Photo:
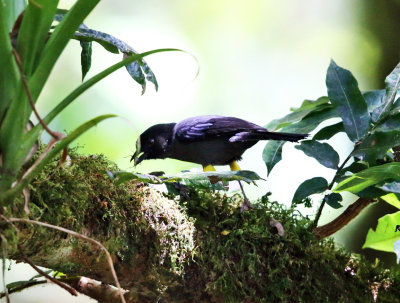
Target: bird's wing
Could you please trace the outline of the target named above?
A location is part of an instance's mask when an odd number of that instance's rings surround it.
[[[238,133],[247,132],[253,132],[266,131],[265,128],[241,119],[232,117],[212,116],[200,116],[187,119],[180,122],[175,126],[175,138],[180,142],[193,142],[206,140],[220,138],[226,138],[228,139]]]

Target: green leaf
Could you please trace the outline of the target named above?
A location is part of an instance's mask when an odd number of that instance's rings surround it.
[[[163,52],[173,51],[177,51],[182,52],[182,50],[176,49],[158,49],[135,55],[130,57],[107,68],[83,83],[73,91],[66,97],[52,110],[47,114],[43,120],[47,125],[63,110],[70,104],[79,96],[88,89],[95,84],[110,74],[129,63],[133,61],[144,57],[153,54]],[[37,137],[42,128],[41,124],[37,124],[36,126],[27,133],[27,137],[25,141],[26,144],[33,144],[37,139]]]
[[[267,167],[268,172],[267,170],[268,175],[269,175],[273,168],[282,158],[282,148],[285,143],[285,141],[269,141],[265,146],[265,147],[262,154],[263,159]]]
[[[322,97],[315,101],[305,100],[299,108],[291,109],[292,113],[289,114],[279,119],[275,119],[266,125],[266,128],[270,130],[276,130],[289,125],[295,122],[299,121],[307,115],[312,112],[317,111],[324,109],[328,106],[329,99],[326,97]]]
[[[325,202],[330,206],[335,209],[338,209],[342,207],[342,205],[338,202],[341,202],[343,199],[341,195],[337,193],[330,193],[324,197]]]
[[[82,49],[81,54],[81,62],[82,78],[82,82],[90,69],[91,65],[92,49],[92,42],[85,42],[81,41],[80,44]]]
[[[395,230],[398,224],[399,226],[400,218],[400,211],[395,213],[383,216],[378,220],[378,224],[375,231],[371,228],[368,232],[365,243],[362,248],[369,248],[382,251],[390,252],[394,252],[393,244],[400,238],[400,232]]]
[[[0,79],[1,79],[0,84],[0,122],[4,117],[5,113],[10,105],[11,101],[15,99],[16,91],[17,79],[19,79],[18,75],[18,70],[12,55],[12,46],[9,32],[11,31],[9,22],[14,22],[16,17],[14,15],[14,9],[21,4],[19,0],[8,0],[4,3],[0,4]],[[0,149],[2,149],[3,142],[0,141]]]
[[[385,90],[381,89],[383,90],[376,90],[365,92],[364,91],[363,96],[367,104],[368,110],[371,116],[372,122],[376,122],[381,112],[382,108],[382,104],[384,103],[385,95]]]
[[[370,125],[370,116],[368,112],[367,105],[358,87],[358,83],[352,74],[347,70],[340,67],[332,60],[327,72],[326,83],[328,90],[328,95],[331,102],[337,110],[343,121],[344,129],[351,140],[354,142],[360,141],[366,134]]]
[[[19,30],[17,42],[17,49],[23,65],[24,74],[29,77],[32,73],[43,50],[46,41],[48,37],[53,18],[57,8],[58,0],[36,0],[34,1],[30,1],[24,13],[20,29]]]
[[[400,209],[400,201],[397,195],[393,193],[389,193],[389,194],[384,195],[380,197],[383,200],[393,206],[399,209]]]
[[[292,200],[292,204],[301,204],[304,199],[313,194],[320,193],[321,193],[328,189],[328,183],[325,178],[319,177],[314,177],[316,178],[309,179],[303,182],[297,189]]]
[[[35,166],[28,169],[22,180],[18,182],[15,186],[6,192],[0,193],[0,205],[4,205],[4,201],[9,197],[18,193],[22,191],[29,183],[44,167],[46,165],[74,140],[91,128],[96,125],[100,122],[106,119],[116,117],[116,115],[110,114],[102,115],[88,121],[83,124],[76,129],[67,136],[55,144],[53,148]]]
[[[78,0],[68,12],[60,23],[55,29],[42,52],[39,64],[32,77],[29,82],[33,99],[37,99],[49,75],[61,53],[79,26],[94,8],[100,0]]]
[[[377,120],[378,125],[380,121],[384,119],[391,108],[392,105],[394,101],[398,91],[400,88],[400,62],[386,78],[385,80],[386,88],[386,93],[385,98],[382,109],[376,120]]]
[[[300,145],[296,145],[295,148],[304,152],[307,156],[315,158],[318,162],[326,167],[334,169],[338,169],[339,160],[339,156],[335,150],[327,143],[321,143],[317,141],[313,140],[303,140]]]
[[[7,30],[7,33],[11,32],[12,29],[14,24],[18,17],[20,15],[27,5],[27,1],[25,0],[2,0],[2,4],[3,8],[6,12],[3,19],[4,21],[4,25],[5,25],[4,29]]]
[[[376,132],[371,135],[364,140],[355,150],[353,154],[354,156],[374,165],[377,159],[382,159],[389,149],[395,146],[400,145],[400,131],[392,131],[388,132]]]
[[[330,125],[319,130],[313,137],[314,140],[327,140],[329,139],[338,133],[343,132],[344,132],[344,127],[342,122],[338,122],[338,123],[331,125]]]
[[[364,170],[351,176],[338,184],[334,190],[334,192],[348,191],[354,193],[358,192],[369,186],[381,183],[389,179],[400,180],[400,163],[396,162],[392,162],[378,166],[375,166]]]

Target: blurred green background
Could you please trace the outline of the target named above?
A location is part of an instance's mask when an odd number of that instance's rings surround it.
[[[158,48],[174,47],[188,51],[198,59],[198,63],[189,55],[182,53],[163,53],[145,58],[157,77],[160,87],[158,93],[150,84],[142,97],[140,88],[123,68],[92,88],[83,95],[52,123],[52,129],[69,132],[85,121],[100,114],[115,113],[122,117],[106,121],[82,136],[75,144],[81,146],[81,152],[89,154],[102,153],[115,162],[124,170],[135,170],[129,162],[137,136],[148,127],[157,123],[178,121],[194,115],[213,114],[235,116],[263,125],[288,113],[290,107],[298,107],[304,99],[315,99],[326,94],[325,75],[331,57],[341,66],[351,70],[359,82],[361,90],[382,88],[385,77],[399,61],[400,1],[344,0],[329,1],[217,0],[190,1],[186,0],[157,1],[103,0],[85,22],[89,27],[111,34],[124,41],[140,52]],[[306,179],[316,176],[332,179],[334,171],[323,167],[287,143],[283,152],[283,161],[276,166],[266,181],[260,182],[258,187],[245,187],[250,197],[255,198],[272,190],[272,198],[289,206],[296,187]],[[39,112],[43,115],[81,82],[79,42],[72,41],[58,63],[38,103]],[[200,166],[173,160],[145,161],[135,169],[140,172],[163,171],[171,173]],[[354,222],[336,235],[336,240],[350,249],[359,250],[359,244],[366,238],[360,222]],[[245,153],[240,164],[242,168],[257,171],[262,177],[267,178],[267,171],[261,155],[265,143],[261,142]],[[120,60],[121,56],[110,54],[94,43],[92,67],[87,78]],[[351,146],[347,136],[340,134],[331,139],[331,144],[337,148],[342,160],[347,156]],[[29,295],[31,290],[14,296],[13,302],[49,302],[53,300]],[[321,223],[327,222],[345,209],[335,211],[326,209]],[[58,302],[76,302],[67,294],[64,300],[56,295]],[[61,1],[63,7],[67,8],[75,1]],[[354,201],[354,197],[347,195],[345,206]],[[8,279],[22,279],[19,275]],[[195,77],[198,67],[201,73]]]

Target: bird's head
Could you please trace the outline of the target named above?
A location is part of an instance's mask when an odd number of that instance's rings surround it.
[[[131,161],[134,161],[135,166],[142,162],[143,160],[154,159],[163,159],[167,157],[170,145],[172,140],[174,127],[176,123],[170,123],[166,124],[158,124],[153,126],[149,128],[144,132],[139,137],[136,142],[136,149],[135,153],[131,156]]]

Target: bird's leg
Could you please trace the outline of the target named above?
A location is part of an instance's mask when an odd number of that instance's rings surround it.
[[[216,170],[213,165],[205,165],[207,166],[203,166],[203,172],[205,172],[216,171]]]
[[[242,206],[241,207],[241,211],[248,210],[250,207],[251,209],[251,204],[244,191],[241,181],[239,179],[239,185],[243,195],[244,201]],[[242,170],[236,161],[234,161],[230,163],[230,167],[231,171],[237,171]]]

